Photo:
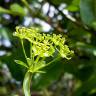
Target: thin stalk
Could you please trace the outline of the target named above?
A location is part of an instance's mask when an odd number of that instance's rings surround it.
[[[23,40],[21,40],[21,41],[23,52],[27,62],[28,63],[27,57],[24,46]]]
[[[12,12],[9,10],[2,7],[0,7],[0,13],[4,13],[14,15],[16,15],[16,13]]]
[[[27,60],[27,57],[24,46],[23,40],[21,40],[21,42],[23,50],[24,55]]]
[[[39,61],[40,57],[41,56],[37,56],[36,60],[34,61],[37,63]]]
[[[32,43],[30,43],[30,56],[31,60],[33,60],[32,51]]]
[[[23,89],[25,96],[31,96],[30,87],[31,83],[32,73],[28,72],[26,72],[23,83]]]
[[[32,9],[30,7],[27,1],[25,0],[21,0],[23,3],[27,8],[30,12],[31,15],[33,15]]]
[[[54,59],[45,65],[47,66],[56,61],[61,57],[59,55],[58,57]]]
[[[27,1],[25,0],[21,0],[26,6],[28,9],[31,9]]]

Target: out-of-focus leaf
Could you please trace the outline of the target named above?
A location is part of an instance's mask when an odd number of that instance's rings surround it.
[[[77,44],[76,45],[79,50],[87,52],[87,54],[90,54],[96,56],[96,46],[89,45],[81,42],[77,42]]]
[[[74,5],[71,5],[66,8],[68,11],[75,12],[79,10],[79,8],[78,7]]]
[[[89,93],[93,90],[91,89],[95,89],[96,87],[96,77],[95,73],[96,75],[95,71],[94,73],[87,81],[82,83],[82,84],[76,91],[74,96],[83,96],[84,93],[88,94]],[[84,96],[85,96],[85,95],[84,94]],[[88,96],[88,95],[87,94],[87,96]]]
[[[78,68],[77,72],[75,74],[76,78],[81,79],[79,80],[85,81],[90,78],[91,74],[92,75],[94,71],[94,66],[88,64],[86,65],[82,64],[84,63],[82,61],[80,65],[83,67],[79,68]],[[86,63],[89,63],[91,61],[88,62],[86,59]]]
[[[71,0],[50,0],[50,2],[51,2],[55,5],[59,5],[63,3],[68,4],[69,4],[73,1]]]
[[[74,24],[71,23],[68,25],[69,29],[68,35],[70,38],[71,39],[76,42],[73,43],[80,41],[84,42],[87,43],[85,42],[90,43],[91,42],[92,34],[87,31],[86,31],[83,29],[74,25]],[[73,42],[71,41],[70,41],[71,43]]]
[[[87,25],[94,28],[92,24],[93,24],[94,21],[96,21],[96,0],[81,0],[80,5],[80,10],[82,21]]]
[[[7,88],[5,87],[0,87],[0,95],[2,96],[3,94],[3,96],[7,94],[8,92],[7,93]]]
[[[92,26],[96,31],[96,22],[95,20],[92,24]]]
[[[1,27],[0,30],[0,35],[5,39],[9,40],[10,33],[8,32],[11,31],[7,28]]]
[[[10,15],[10,10],[8,10],[2,7],[0,7],[0,13],[9,13]]]
[[[19,5],[20,4],[15,3],[11,5],[10,8],[10,9],[14,14],[24,16],[25,14],[24,8]]]
[[[92,60],[84,58],[81,59],[76,56],[71,60],[66,62],[65,61],[64,67],[64,71],[68,73],[73,74],[74,77],[79,80],[84,81],[88,80],[88,78],[91,78],[89,77],[93,74],[95,67],[94,69],[94,65],[96,62],[94,62],[95,60],[96,59]],[[74,61],[75,61],[75,62],[74,63]],[[85,64],[85,62],[86,62],[86,63]],[[92,63],[91,64],[91,62],[92,62]]]
[[[74,12],[79,11],[79,6],[80,0],[73,0],[71,4],[66,8],[68,11]]]

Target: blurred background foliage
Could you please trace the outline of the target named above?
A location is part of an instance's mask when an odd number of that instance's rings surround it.
[[[19,59],[25,61],[22,51],[21,45],[17,38],[14,38],[12,34],[15,30],[16,25],[17,26],[24,26],[28,27],[32,26],[39,27],[42,32],[61,34],[65,36],[66,38],[66,42],[72,50],[74,50],[75,55],[72,59],[68,61],[64,59],[61,59],[55,62],[55,63],[44,69],[47,72],[44,74],[35,74],[33,78],[32,87],[32,96],[96,96],[96,0],[0,0],[0,96],[24,96],[22,92],[22,82],[26,69],[25,69],[20,66],[16,64],[15,65],[14,59]],[[29,51],[28,44],[25,40],[25,45],[27,53]],[[49,57],[47,61],[51,59]]]

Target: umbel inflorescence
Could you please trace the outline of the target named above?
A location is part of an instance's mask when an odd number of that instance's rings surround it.
[[[55,53],[56,49],[61,56],[62,57],[67,59],[71,59],[71,55],[73,54],[73,51],[70,51],[67,45],[63,44],[65,43],[65,38],[61,36],[63,35],[58,34],[60,35],[52,34],[53,35],[49,34],[40,33],[38,29],[33,27],[29,28],[21,27],[16,27],[16,33],[15,31],[14,36],[16,36],[20,38],[21,39],[25,39],[29,41],[31,44],[32,42],[32,53],[34,56],[45,57],[49,57],[51,56]]]

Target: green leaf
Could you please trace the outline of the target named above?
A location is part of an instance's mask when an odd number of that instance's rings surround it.
[[[78,11],[79,8],[77,6],[71,5],[66,8],[68,11],[74,12]]]
[[[84,23],[89,26],[93,28],[95,28],[93,26],[93,22],[96,21],[96,0],[81,0],[80,4],[80,8],[81,18]]]
[[[81,86],[78,88],[77,89],[75,92],[75,95],[73,96],[82,96],[82,94],[86,92],[87,94],[93,90],[91,89],[95,89],[96,87],[96,73],[94,72],[92,76],[85,82],[83,82]],[[92,95],[92,96],[96,96],[94,95]],[[89,96],[88,94],[87,96]],[[84,94],[84,96],[85,96],[85,95]],[[90,96],[91,96],[91,95],[90,95]]]
[[[95,20],[92,24],[92,26],[96,31],[96,22]]]
[[[15,3],[11,5],[10,8],[10,9],[14,14],[22,16],[25,16],[25,12],[23,8],[23,6],[22,8],[19,4]]]
[[[16,63],[25,67],[28,68],[28,66],[23,62],[19,60],[15,60]]]
[[[9,40],[9,38],[10,34],[11,36],[10,31],[8,28],[4,27],[2,28],[0,28],[0,36],[4,38],[5,39]]]
[[[68,11],[74,12],[79,11],[79,8],[80,0],[73,0],[71,4],[66,8]]]
[[[71,0],[50,0],[50,2],[51,2],[55,5],[59,5],[63,3],[69,4],[73,1]]]
[[[96,46],[94,46],[80,42],[76,42],[78,43],[76,45],[78,49],[82,51],[87,53],[88,54],[92,54],[90,55],[96,56]]]

